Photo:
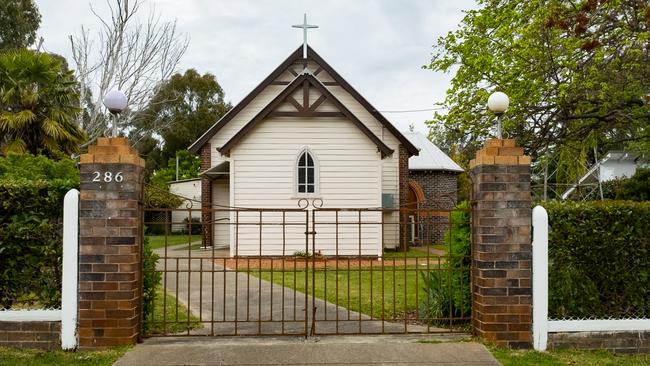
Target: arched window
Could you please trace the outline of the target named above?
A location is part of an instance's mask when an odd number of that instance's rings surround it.
[[[315,164],[314,159],[308,151],[304,151],[300,156],[298,160],[297,171],[297,193],[307,194],[315,192]]]

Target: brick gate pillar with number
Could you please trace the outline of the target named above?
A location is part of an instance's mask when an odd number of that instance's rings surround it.
[[[501,346],[516,348],[530,348],[532,340],[532,256],[531,219],[532,215],[530,177],[531,158],[523,154],[523,149],[515,146],[515,141],[511,139],[493,139],[486,142],[485,147],[477,152],[476,158],[470,161],[470,175],[472,182],[472,318],[474,333],[478,336]]]
[[[78,334],[80,347],[87,348],[134,344],[140,336],[142,303],[142,273],[141,266],[142,246],[142,208],[144,169],[144,162],[125,138],[100,138],[95,145],[89,147],[88,153],[80,156],[80,169],[81,183],[80,187],[79,244],[79,301]]]

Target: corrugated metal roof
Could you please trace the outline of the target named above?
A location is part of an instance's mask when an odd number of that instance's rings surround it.
[[[420,151],[418,156],[413,156],[409,158],[409,170],[439,170],[461,172],[464,170],[425,136],[419,132],[402,132]]]

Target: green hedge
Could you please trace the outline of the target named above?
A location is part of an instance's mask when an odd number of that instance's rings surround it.
[[[548,210],[550,230],[549,237],[549,316],[553,318],[571,318],[650,317],[650,251],[650,202],[613,201],[593,202],[567,202],[547,202],[542,205]]]
[[[67,159],[54,161],[42,156],[20,155],[10,155],[0,160],[0,259],[0,308],[21,307],[55,307],[60,306],[62,238],[62,199],[68,190],[79,186],[79,177],[74,161]]]

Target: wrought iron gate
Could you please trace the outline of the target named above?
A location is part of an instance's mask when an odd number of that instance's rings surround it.
[[[468,216],[469,212],[413,209],[328,209],[302,203],[301,209],[250,209],[234,208],[145,210],[146,236],[154,258],[145,264],[145,279],[158,284],[145,320],[144,334],[148,336],[181,335],[281,335],[307,336],[333,334],[364,334],[462,332],[468,329],[470,304],[469,297],[469,254],[454,252],[453,235],[446,235],[442,243],[438,238],[456,225],[465,225],[454,218],[460,214]],[[201,216],[210,220],[196,221]]]

